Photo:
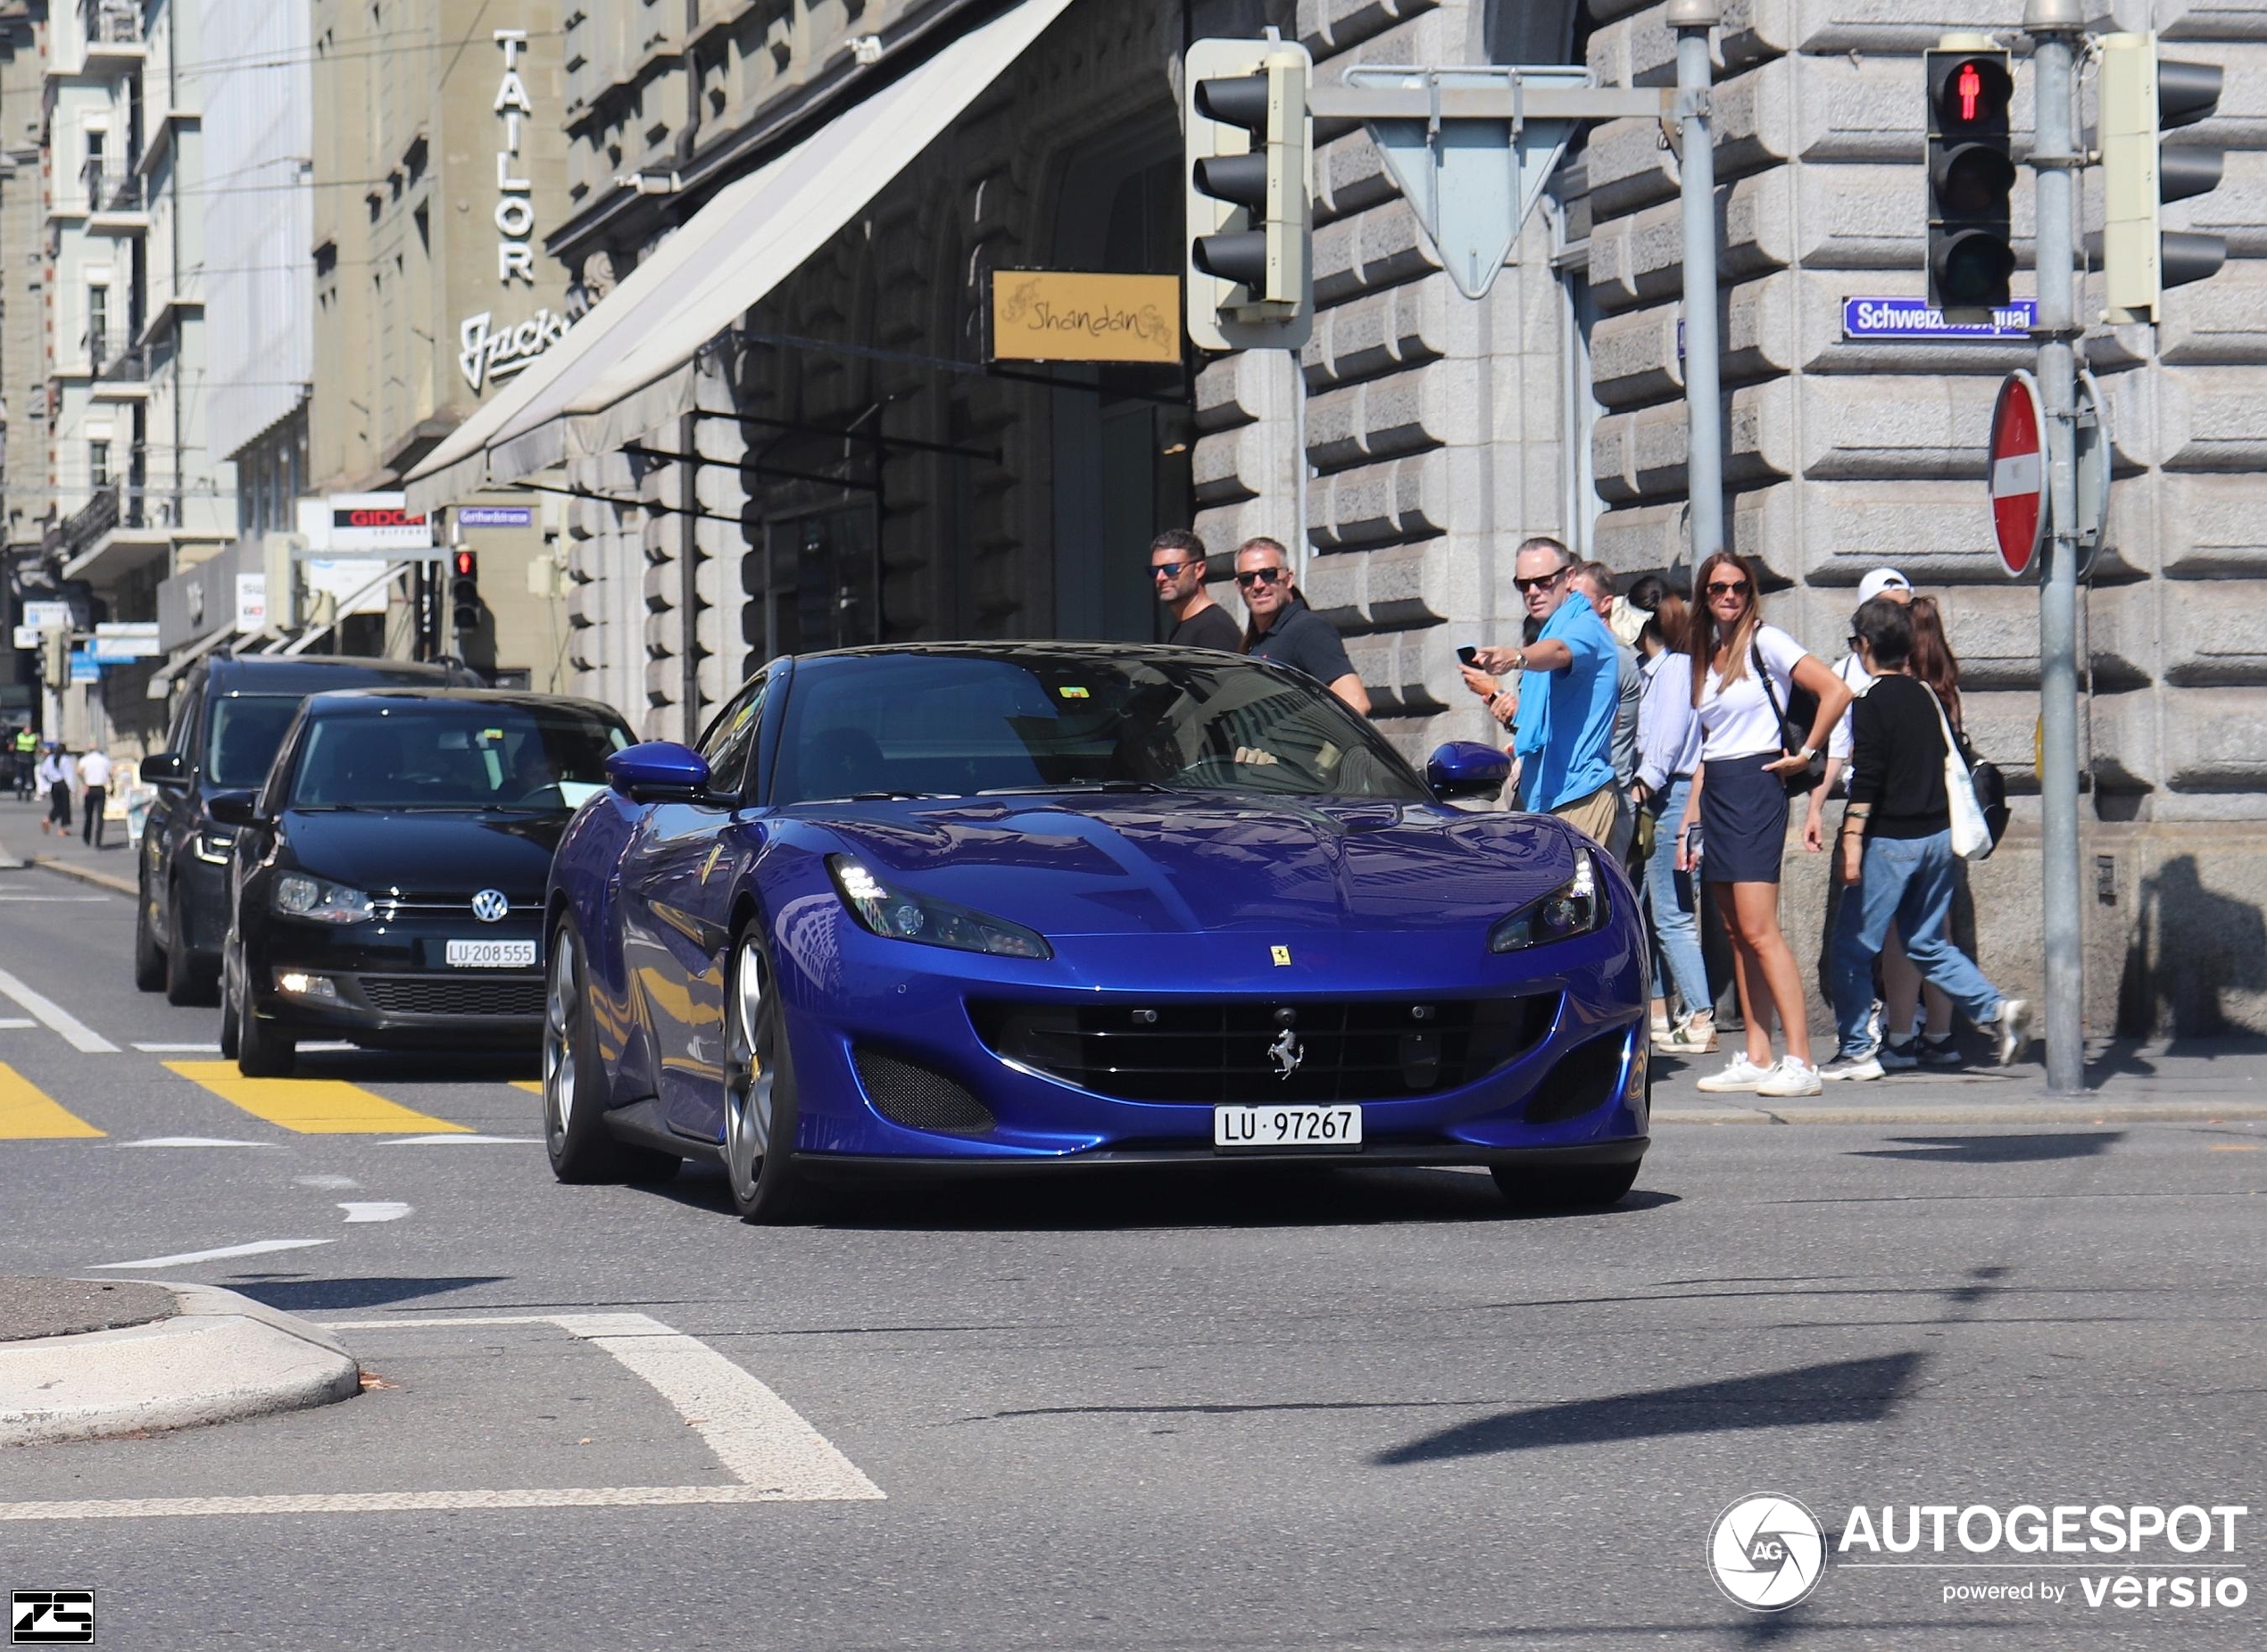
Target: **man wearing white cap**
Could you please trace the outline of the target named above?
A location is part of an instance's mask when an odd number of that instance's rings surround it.
[[[1848,766],[1852,753],[1852,721],[1847,711],[1835,727],[1830,738],[1823,784],[1810,793],[1803,833],[1805,848],[1814,852],[1823,851],[1823,806],[1827,797],[1835,792],[1838,779]],[[1909,603],[1914,592],[1910,582],[1900,571],[1882,566],[1869,572],[1859,581],[1856,607],[1882,595],[1902,604]],[[1851,688],[1853,699],[1864,693],[1872,681],[1853,646],[1834,668],[1837,675]]]

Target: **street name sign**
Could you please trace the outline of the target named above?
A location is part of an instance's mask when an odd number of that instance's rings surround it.
[[[2043,442],[2044,421],[2035,379],[2029,371],[2016,370],[2004,379],[1993,411],[1988,455],[1988,477],[1994,530],[2000,560],[2008,577],[2020,579],[2034,576],[2047,526]]]
[[[1928,342],[2029,343],[2036,321],[2037,305],[2033,299],[2016,299],[1992,312],[1989,322],[1955,322],[1922,298],[1908,296],[1850,296],[1843,303],[1844,338],[1855,342],[1924,341]]]

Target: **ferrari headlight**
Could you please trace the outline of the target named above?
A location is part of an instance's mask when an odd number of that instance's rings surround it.
[[[1052,957],[1051,948],[1043,936],[1026,927],[947,901],[884,884],[857,860],[840,855],[828,858],[828,866],[842,900],[866,929],[884,937],[1007,957],[1042,959]]]
[[[1518,951],[1590,933],[1602,926],[1607,917],[1606,891],[1590,852],[1579,852],[1574,875],[1559,888],[1499,920],[1490,933],[1490,951],[1499,953]]]
[[[271,899],[274,910],[280,915],[312,921],[343,925],[365,921],[372,917],[372,900],[366,892],[302,873],[286,873],[276,878]]]

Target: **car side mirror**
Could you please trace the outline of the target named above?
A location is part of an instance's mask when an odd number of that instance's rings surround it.
[[[249,790],[225,790],[209,793],[204,800],[205,811],[215,822],[230,826],[246,826],[257,824],[256,794]]]
[[[675,742],[659,741],[644,743],[614,753],[606,760],[605,769],[610,788],[634,801],[706,801],[711,775],[707,760],[693,749]]]
[[[1499,795],[1510,775],[1510,760],[1505,752],[1481,742],[1454,741],[1441,745],[1430,755],[1424,776],[1435,798],[1444,802],[1463,798],[1494,798]]]
[[[188,766],[185,755],[175,752],[162,752],[145,758],[138,766],[138,774],[143,782],[161,790],[174,792],[186,790],[189,780]]]

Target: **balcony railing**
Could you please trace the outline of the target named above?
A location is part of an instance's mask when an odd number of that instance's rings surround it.
[[[145,179],[135,167],[128,162],[101,157],[89,158],[82,170],[82,181],[89,212],[140,212],[145,207]]]
[[[90,46],[107,45],[141,45],[144,40],[141,9],[136,0],[82,0],[80,11],[85,39]]]
[[[90,357],[98,380],[112,383],[129,383],[145,381],[150,377],[151,353],[147,346],[120,345],[112,345],[104,354],[95,354],[90,344]]]

